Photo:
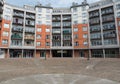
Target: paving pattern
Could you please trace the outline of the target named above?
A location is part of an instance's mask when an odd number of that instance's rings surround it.
[[[90,59],[89,61],[86,59],[75,59],[77,58],[72,59],[64,58],[66,59],[59,58],[57,59],[46,59],[48,60],[40,59],[0,59],[0,84],[119,84],[120,82],[120,59]]]
[[[120,84],[120,83],[114,82],[109,80],[97,78],[93,77],[80,75],[66,74],[39,74],[41,75],[36,75],[25,77],[18,78],[6,81],[5,81],[1,83],[0,84]]]

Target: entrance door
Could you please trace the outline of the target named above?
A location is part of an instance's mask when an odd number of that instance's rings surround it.
[[[80,51],[80,57],[85,57],[84,51]]]
[[[46,56],[46,52],[45,51],[41,51],[40,57],[45,57]]]

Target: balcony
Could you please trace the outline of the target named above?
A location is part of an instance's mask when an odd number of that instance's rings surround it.
[[[36,38],[33,36],[25,36],[24,39],[27,40],[34,40]]]
[[[61,20],[61,16],[53,16],[52,19],[53,22],[60,22]]]
[[[63,46],[67,46],[66,47],[72,46],[72,41],[63,41]]]
[[[91,33],[94,32],[92,33],[97,32],[101,32],[101,30],[100,26],[91,26],[90,29],[90,33]]]
[[[116,28],[115,24],[109,24],[111,23],[104,25],[103,24],[103,29],[104,31],[115,30]]]
[[[103,10],[102,10],[101,14],[102,12],[102,17],[103,15],[114,14],[113,8],[109,9],[111,8]]]
[[[54,35],[52,39],[54,41],[61,41],[61,37],[59,36],[54,37]]]
[[[22,35],[16,33],[12,35],[11,38],[11,39],[22,40]]]
[[[27,20],[26,21],[26,26],[33,27],[35,27],[35,21]]]
[[[23,28],[13,27],[12,30],[12,32],[23,32]]]
[[[63,26],[64,28],[69,27],[67,28],[71,27],[71,22],[63,22]]]
[[[95,12],[90,12],[89,14],[89,18],[94,18],[99,17],[99,11],[93,11]]]
[[[115,20],[114,16],[113,15],[111,16],[106,16],[102,17],[102,21],[103,23],[114,22]]]
[[[14,12],[13,16],[16,17],[24,18],[24,13],[16,12]]]
[[[117,37],[116,36],[116,31],[111,31],[107,32],[104,32],[103,35],[104,39],[113,38]]]
[[[98,18],[94,19],[90,19],[90,23],[89,21],[90,25],[96,25],[100,24],[100,19]]]
[[[26,15],[26,19],[35,20],[35,15]]]
[[[13,24],[15,25],[19,25],[23,26],[23,19],[18,18],[20,19],[17,18],[13,18]]]
[[[0,7],[0,13],[4,12],[3,11],[3,7],[1,5]]]
[[[34,46],[34,44],[29,44],[25,43],[24,46]]]
[[[27,28],[29,29],[25,29],[25,33],[35,34],[33,33],[35,33],[35,29]]]
[[[63,21],[71,21],[71,16],[63,16]]]
[[[64,29],[63,32],[63,34],[71,34],[72,32],[72,30],[70,29],[66,30],[68,29]]]

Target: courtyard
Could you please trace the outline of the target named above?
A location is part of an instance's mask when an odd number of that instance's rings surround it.
[[[104,58],[98,59],[93,58],[89,60],[88,60],[84,58],[50,58],[46,60],[44,59],[27,59],[29,58],[23,59],[18,59],[14,58],[16,59],[0,59],[0,84],[120,84],[120,65],[119,67],[120,62],[119,59],[113,58],[115,59],[102,59]]]

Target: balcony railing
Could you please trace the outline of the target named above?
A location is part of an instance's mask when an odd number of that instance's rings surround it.
[[[34,40],[36,38],[33,36],[25,36],[24,39],[27,40]]]
[[[15,34],[11,36],[11,39],[18,39],[22,40],[22,35],[16,34]]]
[[[107,16],[102,18],[103,23],[108,22],[113,22],[115,20],[114,16]]]
[[[26,18],[29,19],[35,20],[35,16],[33,15],[26,15]]]
[[[24,15],[23,13],[19,13],[18,11],[18,13],[16,12],[15,11],[13,16],[22,17],[23,19]]]
[[[14,32],[23,32],[23,28],[21,28],[13,27],[12,30]]]
[[[33,33],[34,35],[35,31],[33,28],[33,30],[29,29],[26,29],[25,32],[28,33]]]

